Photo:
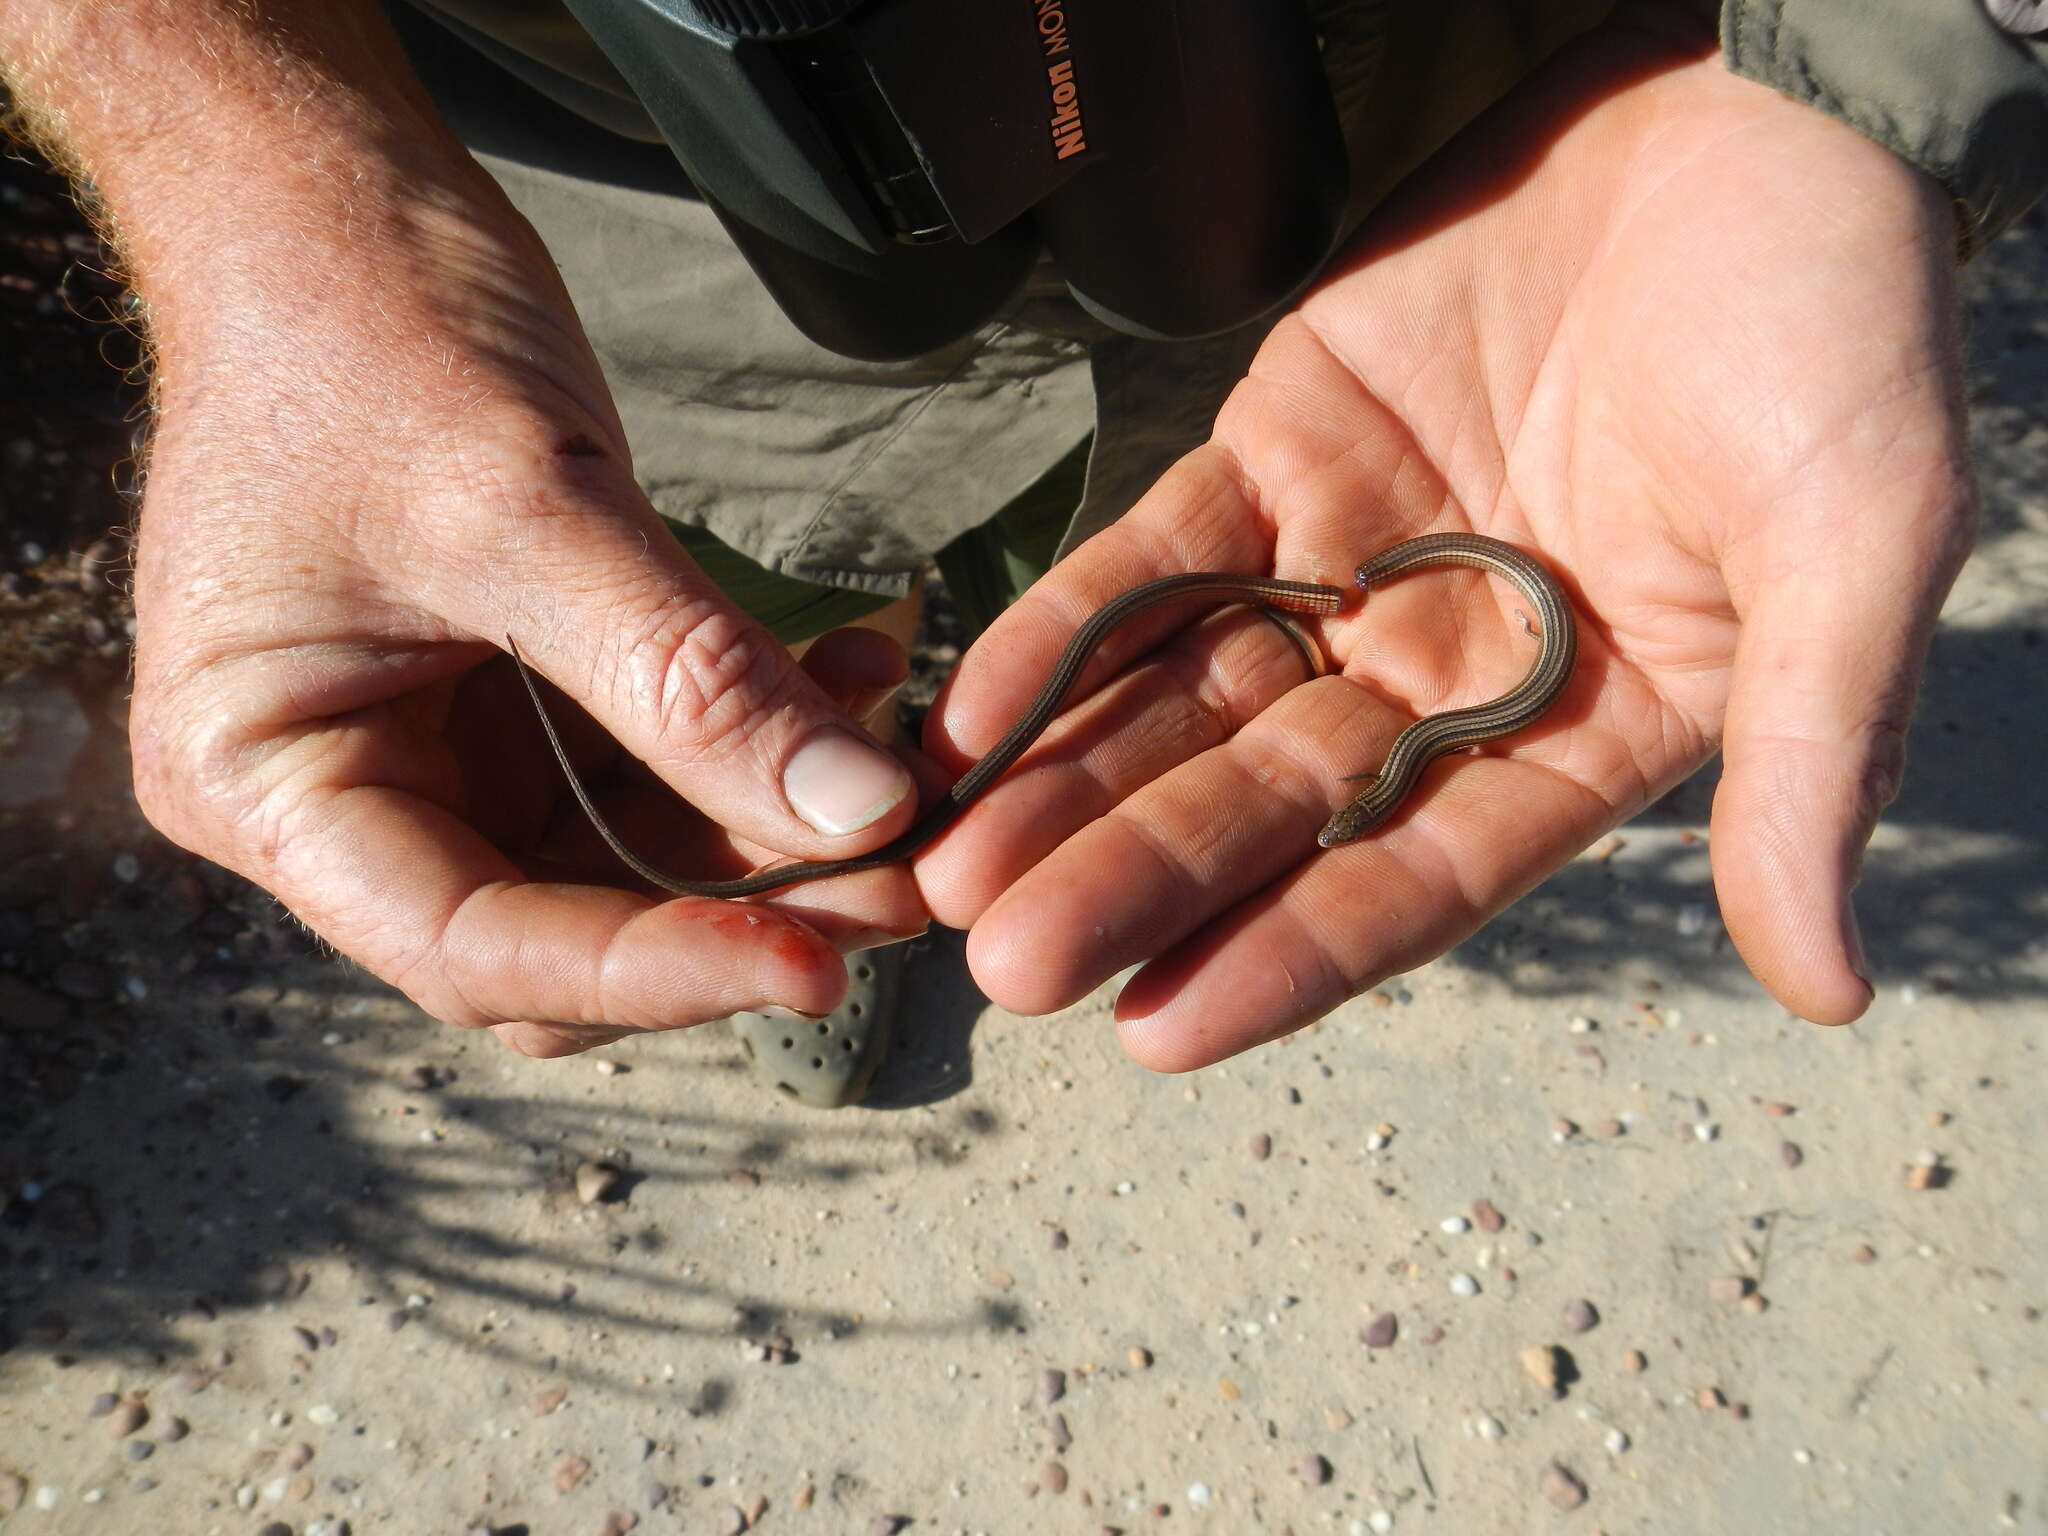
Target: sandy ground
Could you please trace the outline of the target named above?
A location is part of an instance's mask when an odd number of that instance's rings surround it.
[[[265,900],[154,839],[125,800],[118,691],[90,630],[39,683],[76,693],[91,727],[68,797],[0,815],[0,1496],[10,1533],[663,1532],[1295,1532],[1909,1533],[2048,1529],[2048,1245],[2036,1159],[2048,1128],[2040,1026],[2048,983],[2048,795],[2027,745],[2048,733],[2040,641],[2048,620],[2048,225],[2037,214],[1969,274],[1986,530],[1936,641],[1908,787],[1877,841],[1862,901],[1880,1000],[1858,1027],[1828,1033],[1788,1019],[1745,977],[1714,917],[1703,834],[1711,784],[1697,780],[1449,956],[1290,1040],[1186,1079],[1149,1076],[1117,1052],[1103,998],[1046,1020],[1008,1017],[973,991],[954,936],[925,941],[912,974],[906,1040],[865,1109],[810,1112],[764,1092],[719,1029],[538,1065],[431,1022],[362,975],[313,953]],[[92,527],[3,597],[18,642]],[[627,1175],[603,1203],[578,1198],[575,1169],[607,1159]]]

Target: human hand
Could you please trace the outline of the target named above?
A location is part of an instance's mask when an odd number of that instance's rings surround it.
[[[281,48],[243,35],[240,9],[219,11],[198,75],[235,82],[174,148],[178,175],[155,174],[139,148],[97,162],[148,307],[159,383],[134,583],[139,623],[132,725],[138,799],[166,835],[270,889],[320,936],[447,1022],[492,1027],[515,1049],[541,1057],[769,1005],[821,1017],[843,996],[842,949],[921,931],[927,919],[908,872],[898,868],[802,888],[764,905],[650,899],[597,843],[565,789],[501,643],[507,634],[583,709],[567,730],[584,771],[624,764],[598,792],[609,820],[662,865],[727,876],[786,855],[830,859],[868,850],[905,828],[917,809],[909,774],[851,723],[904,675],[895,643],[863,632],[821,641],[800,667],[685,559],[631,479],[622,428],[546,252],[481,171],[404,97],[377,105],[264,74]],[[206,134],[290,148],[234,167],[238,196],[205,195]],[[358,40],[337,22],[305,56],[331,62]],[[369,57],[350,73],[356,83],[384,78],[392,62]],[[170,31],[143,64],[195,43]]]
[[[1300,661],[1254,617],[1222,615],[1125,639],[1031,758],[917,863],[920,884],[940,921],[972,928],[968,961],[988,996],[1018,1013],[1056,1010],[1140,960],[1115,1009],[1127,1051],[1161,1071],[1197,1068],[1287,1032],[1458,942],[1588,843],[1724,751],[1711,838],[1715,881],[1728,931],[1753,971],[1786,1008],[1821,1023],[1855,1019],[1872,996],[1848,898],[1870,830],[1903,773],[1902,740],[1933,621],[1972,532],[1953,313],[1953,221],[1945,194],[1875,145],[1817,112],[1729,74],[1703,50],[1613,28],[1584,39],[1461,140],[1271,336],[1204,447],[1182,462],[1123,520],[1057,567],[971,651],[926,736],[943,761],[971,759],[1000,733],[1079,619],[1129,585],[1178,570],[1223,569],[1345,584],[1357,561],[1402,538],[1443,528],[1486,532],[1539,554],[1573,594],[1581,628],[1577,678],[1545,720],[1478,758],[1439,762],[1395,820],[1360,844],[1321,853],[1314,832],[1413,717],[1495,696],[1523,675],[1533,651],[1510,591],[1471,572],[1417,574],[1320,628],[1344,675],[1301,687]]]

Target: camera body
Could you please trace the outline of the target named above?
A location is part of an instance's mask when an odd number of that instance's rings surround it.
[[[1051,251],[1076,300],[1112,327],[1141,336],[1186,339],[1236,328],[1295,295],[1327,260],[1338,235],[1349,177],[1341,133],[1302,0],[565,0],[644,104],[683,166],[790,319],[817,343],[854,358],[888,359],[928,352],[976,329],[1019,290],[1043,249]]]

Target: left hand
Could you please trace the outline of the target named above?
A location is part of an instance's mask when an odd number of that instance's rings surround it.
[[[1359,559],[1419,532],[1469,528],[1525,547],[1547,563],[1575,600],[1581,643],[1577,677],[1545,720],[1480,756],[1439,761],[1392,822],[1357,845],[1322,853],[1314,832],[1412,717],[1495,696],[1523,675],[1533,651],[1511,591],[1471,572],[1421,572],[1319,628],[1343,675],[1302,687],[1300,660],[1252,614],[1222,614],[1125,637],[1088,673],[1097,686],[916,868],[938,920],[971,929],[969,964],[990,998],[1019,1013],[1057,1010],[1140,960],[1115,1010],[1126,1050],[1161,1071],[1200,1067],[1292,1030],[1384,979],[1443,953],[1609,828],[1724,751],[1711,852],[1730,936],[1767,989],[1794,1013],[1827,1024],[1855,1019],[1872,996],[1848,899],[1869,833],[1903,773],[1902,740],[1933,621],[1967,549],[1973,512],[1962,440],[1950,204],[1935,184],[1825,115],[1729,74],[1705,51],[1613,26],[1582,39],[1469,132],[1372,225],[1350,259],[1275,330],[1202,448],[1180,463],[1127,517],[1055,569],[971,651],[926,740],[956,770],[997,739],[1083,617],[1135,583],[1182,570],[1223,569],[1345,584]]]

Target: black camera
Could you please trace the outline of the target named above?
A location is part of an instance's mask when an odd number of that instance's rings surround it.
[[[1213,334],[1244,324],[1299,292],[1331,254],[1349,185],[1344,144],[1302,0],[566,0],[635,91],[684,167],[784,311],[813,341],[846,355],[883,360],[929,351],[974,330],[1018,291],[1043,248],[1051,252],[1076,300],[1105,322],[1130,334],[1177,339]]]

